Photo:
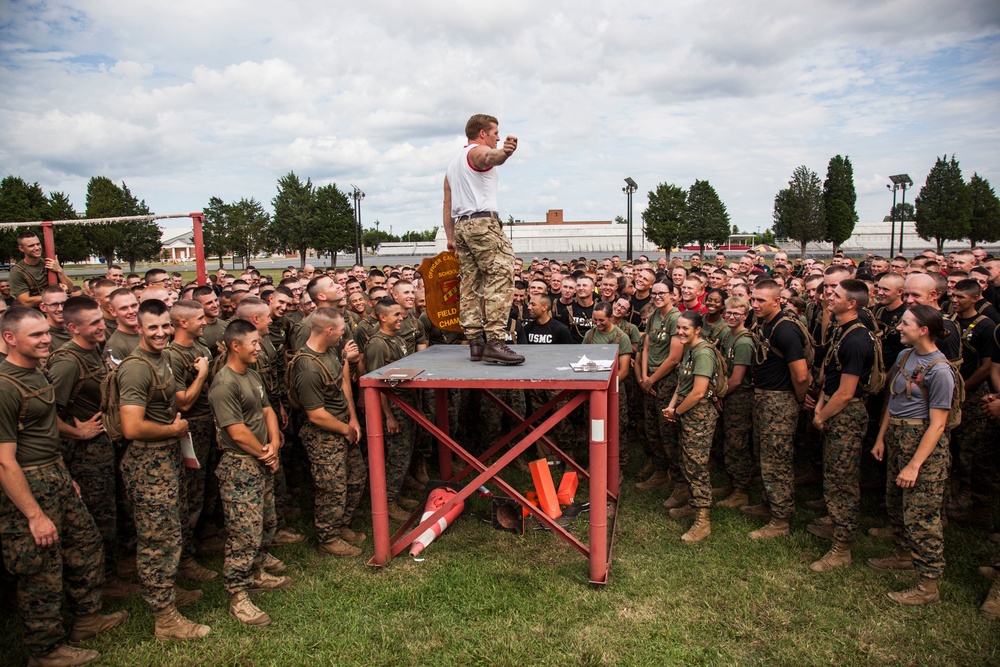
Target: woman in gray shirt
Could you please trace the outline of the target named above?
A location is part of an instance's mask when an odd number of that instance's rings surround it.
[[[887,465],[886,501],[891,524],[895,529],[893,554],[887,558],[868,560],[874,569],[916,571],[919,576],[917,585],[905,591],[888,593],[888,597],[899,604],[913,606],[939,602],[938,583],[945,565],[941,513],[950,460],[946,428],[956,383],[956,372],[935,344],[947,335],[940,312],[927,306],[916,305],[904,314],[897,328],[903,344],[911,347],[899,354],[889,386],[889,400],[872,454],[880,461],[886,455]]]

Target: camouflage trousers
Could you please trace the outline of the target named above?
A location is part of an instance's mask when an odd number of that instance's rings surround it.
[[[414,422],[403,410],[390,401],[390,409],[399,427],[398,433],[388,434],[387,421],[383,415],[383,433],[385,448],[385,457],[387,496],[389,503],[393,503],[397,498],[410,465],[413,452],[414,430]]]
[[[76,495],[69,472],[61,461],[53,465],[24,472],[28,487],[40,508],[54,524],[58,534],[58,541],[51,547],[43,548],[36,545],[26,518],[5,493],[0,493],[0,532],[4,564],[17,579],[17,602],[23,626],[24,645],[31,656],[40,656],[50,652],[65,640],[62,611],[64,589],[73,615],[83,615],[98,612],[101,607],[101,587],[104,583],[102,538],[83,501]]]
[[[623,429],[620,444],[622,451],[626,451],[626,445],[633,450],[639,446],[648,458],[652,454],[647,450],[648,446],[644,437],[644,422],[643,404],[641,399],[642,393],[633,373],[630,372],[624,382],[619,384],[620,400],[625,396],[626,411],[628,416],[626,425]]]
[[[225,518],[226,530],[225,556],[222,573],[225,590],[230,595],[246,590],[250,587],[254,570],[261,568],[267,553],[268,546],[276,531],[277,523],[274,499],[274,476],[256,457],[239,455],[231,452],[224,452],[216,471]]]
[[[502,425],[513,420],[491,399],[481,392],[480,414],[482,430],[479,431],[484,439],[482,451],[490,447],[506,433]],[[525,394],[523,390],[504,389],[492,389],[493,393],[523,418],[525,414],[526,407]]]
[[[679,438],[684,478],[690,487],[691,498],[689,504],[696,508],[709,508],[712,503],[712,487],[709,470],[709,459],[719,414],[712,400],[702,399],[692,408],[681,415],[679,419]]]
[[[1000,452],[992,426],[986,416],[981,410],[981,398],[987,394],[987,386],[984,382],[976,391],[970,393],[962,406],[962,423],[952,432],[953,444],[957,445],[957,459],[954,473],[958,481],[963,487],[971,490],[972,507],[993,509],[1000,480],[997,457]]]
[[[753,422],[755,438],[759,445],[760,466],[764,490],[764,500],[769,506],[773,516],[778,519],[789,519],[794,513],[794,477],[793,462],[794,450],[793,441],[800,410],[793,391],[772,391],[755,389]]]
[[[921,466],[915,485],[905,490],[896,485],[896,480],[901,470],[906,467],[916,452],[929,421],[903,420],[903,424],[890,419],[885,438],[887,467],[886,502],[890,523],[895,529],[894,542],[898,550],[912,552],[915,569],[922,577],[941,578],[945,565],[943,528],[941,520],[942,505],[950,463],[950,452],[944,436]]]
[[[79,485],[82,499],[93,519],[101,535],[104,549],[104,569],[106,576],[117,576],[118,548],[118,527],[117,523],[115,451],[107,435],[102,434],[90,440],[63,439],[61,443],[64,460],[72,478]]]
[[[753,413],[754,395],[751,389],[739,389],[725,396],[723,413],[724,447],[724,465],[730,480],[735,487],[746,491],[750,486],[753,468],[753,460],[750,437],[753,423]]]
[[[679,453],[679,436],[677,423],[666,421],[662,411],[669,405],[677,384],[677,375],[675,371],[659,381],[654,385],[655,396],[641,390],[644,416],[643,424],[646,444],[653,460],[655,471],[669,471],[674,480],[679,480],[681,476]]]
[[[173,604],[175,596],[174,586],[182,549],[182,536],[187,515],[182,509],[187,507],[186,488],[182,478],[180,443],[157,447],[139,447],[133,443],[126,452],[121,463],[122,476],[132,505],[137,536],[137,570],[144,597],[154,612],[162,610]]]
[[[215,445],[215,428],[213,420],[209,418],[189,420],[189,432],[192,438],[193,447],[200,465],[197,469],[181,464],[186,488],[187,504],[186,508],[187,516],[183,533],[183,551],[185,557],[194,556],[196,552],[195,532],[206,504],[206,487],[213,456]],[[213,484],[213,492],[217,494],[217,487]]]
[[[487,340],[504,340],[504,333],[510,311],[513,294],[513,275],[512,270],[514,255],[510,241],[504,233],[499,219],[482,217],[457,222],[455,228],[456,251],[460,264],[460,323],[467,338],[472,339],[485,332]]]
[[[319,542],[323,543],[340,537],[340,528],[348,526],[360,503],[366,479],[366,470],[359,443],[349,444],[345,436],[325,431],[308,422],[302,426],[299,434],[308,456],[315,488],[314,507],[314,522]],[[347,420],[347,415],[343,415],[343,421]]]
[[[828,421],[823,443],[823,484],[824,496],[829,513],[833,521],[834,536],[837,541],[850,543],[854,541],[858,526],[860,510],[860,471],[862,442],[868,426],[868,412],[863,400],[856,398],[850,401],[841,412]]]

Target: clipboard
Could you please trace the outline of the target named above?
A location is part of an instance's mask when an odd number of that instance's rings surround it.
[[[393,384],[414,379],[422,373],[424,369],[390,368],[381,374],[379,380]]]

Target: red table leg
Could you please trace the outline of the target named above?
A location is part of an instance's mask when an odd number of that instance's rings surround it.
[[[439,429],[446,434],[449,434],[448,399],[448,389],[444,388],[437,388],[434,390],[435,396],[435,402],[436,422]],[[441,479],[447,480],[451,478],[451,451],[444,442],[439,440],[438,443],[439,467],[441,475]]]
[[[607,397],[607,483],[608,489],[613,496],[617,497],[619,493],[619,478],[620,474],[619,463],[619,431],[620,427],[619,418],[619,405],[617,359],[612,367],[611,381]]]
[[[384,441],[380,392],[378,388],[367,387],[363,389],[365,405],[366,425],[369,459],[369,474],[372,510],[374,554],[368,565],[385,566],[390,556],[390,538],[388,517]]]
[[[607,583],[607,511],[608,455],[607,451],[608,433],[608,401],[607,390],[590,392],[590,427],[591,431],[590,448],[590,582],[602,584]]]

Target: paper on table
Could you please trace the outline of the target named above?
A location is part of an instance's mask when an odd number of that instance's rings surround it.
[[[576,372],[592,372],[610,370],[612,364],[612,360],[591,360],[584,354],[577,363],[571,364],[572,369]]]
[[[200,469],[201,466],[193,447],[193,440],[190,431],[180,438],[183,459],[186,467],[194,469]]]

